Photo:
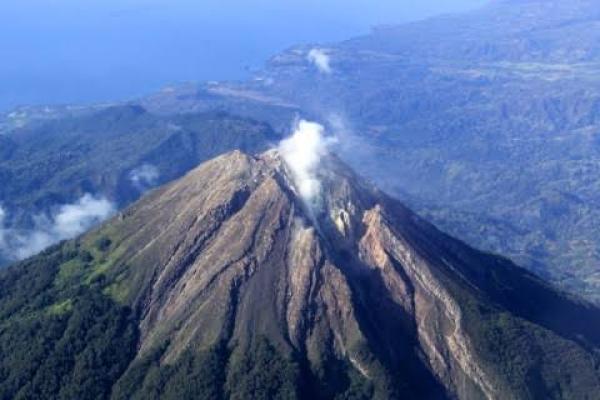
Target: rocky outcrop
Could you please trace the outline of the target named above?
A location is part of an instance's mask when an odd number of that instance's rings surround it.
[[[334,156],[328,156],[319,175],[322,189],[318,207],[309,205],[297,196],[293,181],[276,151],[253,157],[235,151],[205,164],[178,181],[154,192],[102,228],[82,240],[90,242],[105,234],[114,242],[108,276],[128,291],[120,300],[137,310],[141,335],[135,365],[162,348],[161,365],[175,365],[188,351],[201,352],[225,346],[231,365],[250,356],[264,339],[300,368],[303,385],[326,399],[357,387],[371,388],[366,391],[377,398],[457,398],[461,399],[566,398],[573,394],[591,399],[600,387],[600,378],[596,369],[598,341],[583,331],[570,335],[552,329],[552,325],[519,315],[490,287],[510,285],[485,276],[491,272],[509,275],[512,283],[525,280],[543,292],[554,293],[552,289],[503,260],[482,254],[445,235],[355,175]],[[558,355],[575,361],[562,366],[552,365]],[[599,322],[599,312],[593,311],[590,317]],[[520,354],[533,347],[537,353]],[[572,300],[563,298],[566,309]],[[511,355],[519,354],[517,365]]]

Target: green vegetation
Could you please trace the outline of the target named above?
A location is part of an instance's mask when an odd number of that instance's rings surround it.
[[[373,387],[347,365],[339,371],[343,379],[334,391],[320,393],[320,388],[330,385],[301,368],[299,363],[279,350],[265,338],[258,338],[249,348],[220,346],[207,350],[188,349],[171,364],[161,360],[169,344],[134,363],[138,341],[137,323],[130,309],[114,299],[122,288],[120,280],[98,276],[97,272],[112,256],[105,253],[112,243],[107,236],[99,236],[88,251],[81,242],[66,242],[24,262],[14,265],[0,272],[0,354],[0,398],[13,399],[174,399],[297,399],[308,393],[321,398],[352,399],[368,399],[373,397]]]
[[[284,400],[299,399],[299,384],[301,375],[299,366],[294,362],[286,358],[281,354],[265,339],[259,339],[255,345],[239,356],[234,351],[234,355],[230,360],[229,373],[226,389],[229,399],[236,400],[250,399],[264,400],[277,399]]]
[[[264,337],[251,349],[239,354],[234,350],[233,355],[221,345],[211,350],[188,350],[173,364],[159,362],[166,346],[133,365],[118,383],[113,394],[113,399],[118,400],[170,399],[174,400],[199,399],[215,400],[222,399],[262,399],[266,400],[277,399],[298,399],[300,373],[298,367],[294,362],[283,357]]]
[[[216,350],[195,352],[188,350],[172,365],[159,362],[163,351],[159,350],[142,361],[135,363],[117,383],[112,398],[116,400],[188,400],[195,399],[218,400],[224,398],[223,392],[225,361],[225,353],[221,348]]]
[[[58,316],[63,315],[70,313],[73,309],[73,303],[72,299],[67,299],[59,303],[55,304],[54,304],[48,309],[48,313],[54,316]]]
[[[111,239],[106,236],[102,236],[96,240],[95,245],[98,251],[102,252],[106,252],[110,247],[112,243]]]
[[[0,399],[100,399],[109,397],[112,386],[125,370],[135,355],[137,338],[137,326],[130,309],[117,304],[103,293],[100,284],[78,285],[72,275],[61,280],[69,279],[68,284],[56,284],[63,269],[81,265],[89,259],[89,254],[71,242],[51,249],[35,258],[0,272],[0,355]]]
[[[589,365],[598,365],[599,359],[593,357],[582,348],[557,336],[553,333],[507,313],[489,309],[483,316],[479,314],[468,317],[469,331],[480,356],[482,365],[490,366],[495,369],[497,375],[508,384],[512,392],[518,393],[521,399],[557,398],[574,400],[588,398],[589,388],[598,384],[598,375],[590,372]]]
[[[118,106],[79,116],[61,118],[32,124],[2,139],[5,143],[0,143],[0,202],[9,214],[9,224],[21,228],[30,228],[34,225],[33,216],[48,212],[60,205],[73,202],[86,192],[106,196],[122,207],[139,198],[144,189],[174,180],[206,160],[230,150],[240,149],[253,153],[261,151],[278,138],[277,134],[266,124],[217,112],[165,117],[149,113],[139,106]],[[131,172],[143,165],[152,165],[159,172],[156,181],[141,187],[131,179]],[[99,249],[110,244],[98,242]]]

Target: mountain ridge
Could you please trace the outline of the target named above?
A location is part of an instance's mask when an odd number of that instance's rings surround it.
[[[494,3],[472,12],[386,28],[345,42],[296,46],[272,58],[254,80],[243,83],[220,83],[231,92],[244,91],[291,100],[313,119],[324,121],[347,142],[341,156],[362,174],[374,179],[381,188],[409,202],[414,209],[454,235],[480,248],[505,255],[575,294],[583,291],[588,299],[598,302],[598,267],[600,260],[597,220],[600,213],[596,199],[598,162],[598,102],[597,79],[599,67],[598,28],[600,9],[596,1],[568,2]],[[329,59],[331,73],[322,73],[306,58],[312,49],[321,49]]]
[[[44,255],[68,254],[56,265],[48,287],[41,292],[46,296],[58,287],[89,291],[131,311],[129,320],[137,329],[135,350],[111,385],[112,398],[171,398],[187,372],[195,384],[181,398],[207,397],[226,398],[327,398],[355,396],[359,398],[498,398],[501,394],[521,398],[593,398],[600,384],[597,368],[600,314],[595,307],[573,301],[507,260],[478,252],[445,235],[403,206],[361,179],[334,156],[324,156],[318,174],[321,202],[311,204],[301,197],[292,172],[276,150],[253,157],[236,151],[206,162],[181,179],[153,191],[102,226],[79,239],[47,251]],[[36,309],[35,296],[5,315],[6,304],[15,304],[14,289],[0,296],[0,323],[26,321],[28,310]],[[67,316],[79,310],[79,296],[48,298],[41,309]],[[1,273],[0,285],[36,264],[44,265],[42,255]],[[0,331],[0,346],[15,335],[9,330]],[[7,393],[7,381],[0,379],[0,392]]]
[[[286,132],[297,114],[329,123],[331,129],[344,133],[348,143],[340,154],[362,174],[374,178],[379,185],[452,234],[478,247],[505,255],[568,290],[598,302],[599,229],[595,222],[600,216],[596,193],[600,190],[594,178],[598,173],[598,92],[598,6],[594,1],[547,2],[494,2],[481,9],[466,14],[447,16],[387,29],[345,42],[296,46],[274,57],[253,79],[243,82],[214,82],[170,88],[134,102],[163,117],[218,110],[267,121],[279,132]],[[77,166],[86,179],[78,179],[79,186],[54,187],[51,198],[42,190],[28,189],[41,195],[11,203],[11,198],[0,198],[9,208],[7,221],[15,223],[14,228],[31,228],[33,215],[50,212],[57,202],[74,202],[70,196],[94,189],[117,195],[119,206],[125,206],[142,194],[127,182],[127,170],[115,178],[112,168]],[[53,127],[41,122],[67,115],[87,115],[91,109],[61,108],[24,108],[0,117],[0,131],[13,132],[0,135],[0,157],[13,151],[10,137],[28,127],[35,135]],[[332,74],[323,74],[306,58],[311,49],[322,49],[330,60]],[[196,164],[185,162],[174,174],[169,163],[162,183],[180,176]],[[177,148],[170,146],[151,153],[152,159],[159,153],[177,157]],[[148,156],[145,150],[131,147],[136,156],[145,161]],[[98,183],[98,177],[119,182],[119,187]],[[28,179],[11,179],[10,185],[19,189]],[[220,151],[232,150],[210,142],[206,145]],[[110,157],[112,150],[100,150],[101,158]],[[191,154],[191,161],[198,162],[206,158]],[[31,158],[46,159],[43,150]],[[140,136],[146,127],[133,127]],[[20,173],[22,159],[13,165]],[[15,172],[9,162],[9,176]],[[26,215],[14,214],[26,208]],[[138,166],[129,164],[129,172]]]

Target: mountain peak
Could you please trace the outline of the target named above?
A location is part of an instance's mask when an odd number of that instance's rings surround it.
[[[325,228],[335,228],[345,235],[353,231],[352,224],[358,224],[365,211],[375,206],[379,198],[383,196],[375,187],[357,175],[336,154],[325,152],[319,156],[318,167],[309,176],[319,187],[308,199],[303,194],[297,174],[280,149],[274,148],[256,156],[252,156],[236,150],[219,157],[199,167],[183,178],[178,189],[197,187],[201,189],[207,186],[221,188],[210,197],[214,199],[221,195],[225,198],[234,197],[238,190],[260,190],[263,185],[269,188],[266,192],[269,196],[282,196],[293,205],[296,216],[309,224],[316,224],[318,229]],[[214,181],[197,186],[199,182],[204,182],[206,174],[215,177]],[[186,200],[191,205],[193,200]],[[203,197],[201,203],[206,204]]]
[[[300,188],[298,172],[290,162],[289,156],[280,148],[255,156],[235,151],[203,164],[184,178],[151,194],[111,224],[110,232],[118,232],[112,242],[126,244],[111,273],[138,290],[130,290],[125,300],[141,312],[139,361],[168,344],[162,356],[166,363],[174,363],[190,348],[210,349],[225,343],[234,359],[246,357],[259,340],[267,340],[287,357],[299,356],[311,379],[324,379],[310,374],[335,364],[343,377],[351,371],[356,380],[387,397],[409,392],[422,397],[451,393],[466,397],[476,394],[490,398],[506,392],[517,396],[527,385],[504,381],[496,366],[485,361],[486,354],[473,343],[488,340],[466,323],[471,318],[488,320],[497,329],[504,330],[485,314],[504,315],[520,329],[528,329],[512,312],[504,298],[487,288],[489,278],[513,286],[515,281],[538,282],[533,277],[506,262],[480,254],[442,234],[420,218],[361,179],[332,153],[320,153],[317,167],[304,177],[318,181],[318,192],[308,199]],[[563,341],[549,330],[560,351],[579,359],[587,357],[582,347]],[[465,303],[467,297],[480,307],[477,312]]]
[[[197,371],[201,383],[192,397],[206,394],[208,390],[228,398],[329,398],[358,396],[364,398],[556,398],[554,387],[577,398],[593,397],[600,386],[594,351],[598,350],[600,313],[591,307],[572,301],[508,261],[476,251],[436,230],[401,204],[366,183],[333,154],[323,151],[316,158],[283,146],[256,156],[233,151],[203,164],[179,180],[154,191],[97,230],[66,246],[75,250],[54,249],[60,256],[47,273],[63,287],[88,286],[113,302],[132,309],[137,333],[136,350],[112,388],[116,398],[147,398],[154,389],[151,378],[156,371]],[[163,372],[160,394],[175,392],[181,383],[168,372]],[[52,300],[60,305],[67,301],[77,310],[78,299],[60,297]],[[529,377],[541,367],[543,379],[532,383]],[[561,369],[553,369],[551,359],[563,359]],[[302,179],[309,179],[312,190],[304,190]],[[512,368],[516,356],[520,367]]]

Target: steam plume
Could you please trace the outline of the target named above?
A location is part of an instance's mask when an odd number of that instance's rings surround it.
[[[318,196],[320,191],[320,182],[317,175],[320,163],[322,157],[327,154],[327,148],[335,139],[325,137],[325,130],[323,126],[317,123],[300,120],[292,136],[282,141],[279,146],[279,152],[290,169],[292,173],[295,185],[300,195],[306,202],[310,204],[314,203]]]
[[[332,74],[332,69],[330,63],[330,56],[324,51],[326,50],[320,49],[315,48],[310,50],[307,56],[307,59],[316,66],[319,71],[324,74]]]

